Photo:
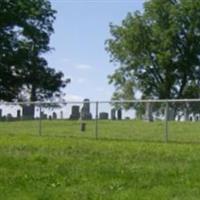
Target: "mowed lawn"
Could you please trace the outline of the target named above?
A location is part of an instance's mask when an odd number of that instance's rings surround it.
[[[92,120],[84,121],[86,128],[85,132],[80,132],[80,121],[62,120],[44,120],[40,123],[38,119],[33,121],[24,121],[4,122],[0,122],[0,135],[33,135],[38,136],[41,134],[43,136],[54,136],[86,138],[95,138],[97,137],[101,139],[113,139],[126,140],[139,141],[160,142],[165,141],[165,121],[148,122],[136,120],[123,120],[119,121],[105,120],[99,120],[97,126],[98,131],[96,136],[96,121]],[[200,122],[173,122],[169,121],[168,124],[168,137],[169,141],[174,142],[184,142],[193,143],[200,142]],[[39,129],[42,131],[40,133]]]
[[[200,144],[198,144],[198,133],[199,123],[193,123],[171,124],[171,130],[175,130],[177,137],[177,141],[172,141],[167,144],[155,139],[159,135],[163,136],[163,128],[164,124],[162,122],[148,123],[126,121],[118,122],[109,123],[103,121],[99,123],[99,139],[96,140],[94,134],[95,127],[93,122],[87,123],[87,131],[82,133],[77,129],[78,125],[72,124],[77,122],[70,122],[62,121],[43,121],[43,135],[38,137],[38,132],[34,129],[38,123],[29,121],[30,122],[0,122],[0,199],[18,199],[22,200],[29,199],[47,200],[56,199],[76,200],[100,199],[104,200],[145,199],[150,199],[154,200],[159,199],[181,199],[200,199]],[[192,142],[189,134],[193,134],[197,139]],[[127,136],[125,131],[120,136],[120,130],[127,130]],[[142,134],[134,138],[134,134]],[[143,137],[144,141],[139,137]],[[184,138],[186,140],[178,140]]]

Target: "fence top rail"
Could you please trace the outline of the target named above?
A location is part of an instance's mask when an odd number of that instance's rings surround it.
[[[145,99],[139,100],[139,99],[137,100],[121,100],[101,101],[89,101],[87,102],[92,104],[96,103],[113,104],[117,103],[121,104],[126,103],[172,103],[181,102],[179,103],[188,102],[200,102],[200,99]],[[26,105],[28,104],[40,106],[41,105],[56,105],[61,104],[59,105],[74,104],[82,104],[86,102],[84,101],[65,101],[61,102],[57,101],[53,102],[42,102],[38,101],[34,102],[10,102],[0,101],[0,105]]]

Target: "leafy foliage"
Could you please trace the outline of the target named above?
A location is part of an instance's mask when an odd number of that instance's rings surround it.
[[[116,87],[116,92],[122,100],[128,97],[136,98],[136,92],[139,91],[143,94],[141,98],[199,98],[200,96],[200,37],[200,2],[193,0],[190,1],[186,0],[151,0],[144,3],[144,13],[136,12],[133,14],[129,13],[123,21],[121,25],[110,25],[110,30],[112,37],[106,41],[106,48],[111,57],[111,62],[119,63],[119,66],[112,75],[109,76],[110,83],[113,83]],[[131,82],[132,88],[130,90],[130,84],[126,84]]]
[[[65,85],[66,80],[62,80],[63,74],[48,67],[46,59],[41,55],[51,50],[50,49],[49,44],[50,36],[53,32],[53,28],[52,24],[55,19],[55,15],[56,11],[51,8],[51,3],[47,0],[2,0],[0,3],[1,14],[0,12],[0,83],[0,100],[8,100],[8,101],[19,98],[19,94],[25,88],[29,88],[30,92],[31,100],[41,99],[41,97],[47,97],[52,96],[54,92],[60,92],[59,88]]]

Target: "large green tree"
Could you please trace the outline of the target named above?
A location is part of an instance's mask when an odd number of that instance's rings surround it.
[[[56,11],[52,9],[49,0],[1,0],[0,3],[0,77],[0,100],[8,100],[8,101],[21,98],[23,93],[26,97],[29,96],[29,99],[33,101],[45,99],[61,93],[60,88],[64,87],[69,80],[63,80],[63,72],[57,72],[53,69],[49,67],[47,62],[43,55],[50,50],[49,42],[51,34],[53,33],[53,23],[55,19],[55,15]],[[29,94],[27,95],[27,90]]]
[[[143,12],[129,13],[123,21],[121,25],[110,25],[111,38],[106,41],[106,49],[110,54],[112,62],[116,63],[118,67],[113,74],[109,76],[110,83],[116,86],[115,98],[128,99],[132,99],[136,97],[136,92],[141,92],[143,98],[165,99],[170,98],[200,98],[200,10],[200,1],[194,0],[150,0],[144,3],[144,8]]]

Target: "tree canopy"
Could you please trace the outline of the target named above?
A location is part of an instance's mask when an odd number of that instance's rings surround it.
[[[57,96],[61,93],[60,88],[64,87],[69,80],[63,80],[63,72],[57,72],[53,69],[49,67],[47,62],[43,55],[45,53],[51,50],[49,43],[51,34],[54,32],[53,25],[55,18],[56,11],[52,9],[50,2],[47,0],[1,0],[0,3],[0,77],[0,99],[9,101],[21,98],[24,91],[29,91],[30,99],[34,101],[39,99],[40,100],[51,97],[56,93]]]
[[[110,30],[112,37],[106,41],[106,48],[110,55],[111,61],[117,64],[117,68],[113,74],[109,76],[110,83],[114,84],[116,88],[114,98],[123,99],[131,99],[136,98],[136,92],[142,92],[142,98],[166,99],[169,98],[200,98],[200,9],[200,1],[192,0],[150,0],[144,3],[144,8],[143,12],[128,13],[127,17],[123,20],[121,25],[110,25]]]

